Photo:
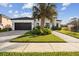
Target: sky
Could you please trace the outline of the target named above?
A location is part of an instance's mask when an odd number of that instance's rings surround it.
[[[32,9],[33,3],[0,3],[0,14],[3,14],[11,18],[22,17],[26,17],[24,16],[31,17],[32,17]],[[56,9],[58,13],[57,19],[60,20],[62,20],[62,24],[65,24],[69,22],[70,20],[70,18],[74,17],[78,17],[79,15],[79,4],[77,3],[56,3]]]

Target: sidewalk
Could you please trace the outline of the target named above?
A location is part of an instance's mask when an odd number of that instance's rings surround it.
[[[55,31],[52,32],[52,33],[57,36],[61,38],[67,42],[70,43],[79,43],[79,39],[66,35]]]
[[[5,43],[0,43],[0,52],[78,52],[79,50],[79,43],[11,43],[7,42]]]

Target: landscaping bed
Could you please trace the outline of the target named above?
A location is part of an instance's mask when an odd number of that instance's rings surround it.
[[[52,34],[44,35],[33,35],[29,33],[27,33],[21,36],[11,40],[11,42],[25,42],[38,43],[42,43],[40,42],[45,43],[53,42],[58,43],[56,42],[60,43],[62,42],[62,43],[66,42],[64,40]]]
[[[79,52],[0,52],[0,56],[79,56]]]
[[[58,32],[71,36],[79,39],[79,32],[75,32],[64,30],[59,30]]]

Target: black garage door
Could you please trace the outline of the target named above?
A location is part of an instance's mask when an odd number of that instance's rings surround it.
[[[31,30],[32,26],[31,28],[32,24],[30,23],[15,23],[15,30]]]

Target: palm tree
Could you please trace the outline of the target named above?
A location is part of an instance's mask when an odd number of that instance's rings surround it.
[[[44,28],[45,18],[48,18],[52,24],[52,22],[53,22],[55,17],[53,16],[57,16],[57,14],[56,7],[54,3],[50,4],[52,3],[38,3],[37,5],[33,7],[33,16],[34,18],[38,18],[39,19],[40,17],[41,21],[41,28]]]

